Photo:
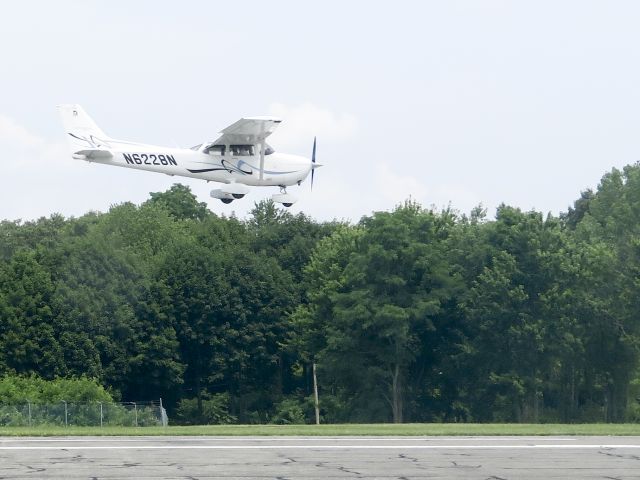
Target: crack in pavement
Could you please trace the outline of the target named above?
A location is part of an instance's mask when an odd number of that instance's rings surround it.
[[[454,467],[459,468],[471,468],[475,469],[477,468],[481,468],[482,465],[470,465],[458,464],[457,462],[453,461],[451,461]]]
[[[397,456],[402,459],[406,459],[416,463],[419,461],[418,459],[414,457],[410,457],[407,455],[403,453],[401,453]]]
[[[408,456],[407,454],[401,453],[397,455],[399,458],[404,460],[408,460],[413,463],[414,467],[418,469],[424,470],[428,470],[430,468],[427,466],[425,466],[421,464],[419,459],[415,457]]]
[[[359,472],[347,469],[347,468],[341,465],[335,466],[323,461],[324,462],[318,462],[314,465],[319,468],[329,468],[333,469],[334,468],[345,473],[346,473],[354,474],[359,476],[363,475]]]
[[[23,466],[34,472],[32,473],[37,473],[46,471],[46,468],[42,468],[42,467],[39,468],[33,467],[29,465],[24,464]]]
[[[613,453],[611,451],[607,451],[599,450],[598,453],[604,455],[618,458],[636,460],[640,460],[640,456],[636,455],[628,455]]]
[[[287,465],[293,463],[297,463],[297,460],[293,459],[293,458],[279,453],[277,456],[278,456],[278,458],[282,459],[282,465]]]
[[[94,460],[85,458],[82,454],[78,454],[71,457],[51,457],[50,460],[52,465],[61,464],[65,464],[69,462],[76,462],[74,463],[86,461],[93,464]]]
[[[343,466],[339,466],[338,469],[338,470],[348,473],[354,474],[359,476],[362,473],[352,470],[350,470]]]

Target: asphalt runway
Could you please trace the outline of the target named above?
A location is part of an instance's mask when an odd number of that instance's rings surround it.
[[[203,479],[357,479],[510,479],[640,479],[640,437],[565,437],[74,437],[20,438],[0,437],[0,479]]]

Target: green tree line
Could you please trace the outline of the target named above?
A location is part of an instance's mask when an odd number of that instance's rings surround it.
[[[557,216],[501,205],[492,220],[480,206],[467,215],[451,209],[427,209],[409,200],[388,212],[376,212],[355,223],[317,221],[279,209],[270,200],[258,203],[246,220],[215,215],[182,184],[152,195],[140,206],[126,202],[107,211],[69,219],[58,215],[27,222],[0,222],[0,376],[15,378],[91,378],[124,401],[163,398],[171,416],[184,423],[285,423],[313,421],[312,364],[316,363],[323,422],[491,421],[520,422],[640,421],[640,166],[632,165],[606,174],[595,191],[584,191],[567,212]]]

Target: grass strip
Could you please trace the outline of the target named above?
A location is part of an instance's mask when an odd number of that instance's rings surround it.
[[[194,426],[144,427],[78,427],[74,426],[0,427],[0,436],[160,436],[164,435],[175,436],[473,436],[578,435],[593,435],[640,436],[640,424],[446,424],[434,423],[432,424],[350,424],[312,425],[216,425]]]

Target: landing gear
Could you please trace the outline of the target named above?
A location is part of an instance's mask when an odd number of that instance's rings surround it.
[[[280,186],[280,193],[285,196],[287,196],[286,186]],[[283,200],[282,205],[287,208],[288,208],[292,206],[293,204],[293,202],[284,202]]]
[[[288,194],[286,190],[286,186],[280,184],[280,193],[272,196],[273,201],[281,204],[285,207],[290,207],[298,200],[294,195]]]
[[[228,204],[232,202],[233,200],[242,198],[249,192],[249,188],[245,185],[233,182],[226,185],[225,184],[223,188],[210,191],[210,196],[217,199],[221,200],[223,203]]]

